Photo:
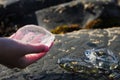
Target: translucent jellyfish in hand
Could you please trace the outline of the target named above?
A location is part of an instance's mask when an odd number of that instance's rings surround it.
[[[17,40],[25,44],[35,45],[39,46],[43,45],[47,47],[45,48],[48,48],[46,52],[35,53],[33,54],[25,55],[25,56],[27,59],[29,63],[30,64],[36,61],[41,58],[45,55],[46,55],[47,51],[49,51],[54,41],[55,37],[53,34],[44,28],[40,26],[34,25],[27,25],[25,26],[24,26],[17,30],[17,32],[13,34],[10,38],[16,40]]]
[[[16,39],[26,43],[35,44],[43,44],[49,47],[51,46],[55,38],[55,36],[47,30],[44,28],[39,26],[33,25],[27,25],[23,27],[18,30],[15,34],[11,36],[13,39]]]

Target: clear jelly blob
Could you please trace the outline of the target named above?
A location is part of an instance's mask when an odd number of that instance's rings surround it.
[[[49,47],[51,46],[55,38],[55,36],[47,30],[44,28],[39,26],[33,25],[28,25],[24,26],[17,31],[12,37],[14,39],[16,39],[26,43],[35,44],[41,44],[45,45]]]
[[[85,50],[83,54],[85,55],[83,56],[82,56],[79,58],[69,58],[69,57],[58,59],[58,63],[60,67],[68,71],[73,72],[81,72],[89,74],[93,73],[97,74],[100,73],[104,73],[109,74],[107,73],[113,72],[118,68],[119,64],[119,60],[117,56],[109,49],[105,48],[92,48],[94,49],[89,49]]]
[[[86,60],[85,61],[93,64],[96,68],[100,68],[106,70],[110,70],[114,69],[118,66],[118,62],[119,60],[118,59],[112,51],[106,48],[101,48],[99,49],[93,49],[87,50],[83,53],[85,53]]]

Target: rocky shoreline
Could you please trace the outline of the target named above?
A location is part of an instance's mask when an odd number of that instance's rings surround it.
[[[103,29],[85,30],[87,29],[72,32],[70,33],[60,35],[56,35],[56,39],[54,43],[54,45],[45,57],[44,57],[35,63],[29,66],[25,69],[21,70],[15,69],[12,70],[7,68],[3,66],[0,67],[1,68],[0,72],[0,79],[3,80],[97,80],[95,79],[102,80],[108,80],[108,79],[104,77],[104,75],[96,77],[96,78],[87,75],[81,74],[76,74],[68,72],[67,72],[59,67],[57,63],[57,61],[59,58],[66,57],[79,58],[83,53],[86,49],[90,49],[92,47],[90,47],[86,44],[90,42],[96,43],[99,46],[103,45],[107,45],[114,53],[120,57],[120,47],[119,43],[120,39],[120,29],[119,27],[115,27],[113,28]],[[99,78],[102,77],[103,79]]]
[[[99,46],[105,46],[111,49],[114,53],[120,57],[120,43],[119,45],[120,39],[120,22],[119,24],[120,18],[120,1],[118,0],[101,0],[101,4],[100,2],[96,2],[96,0],[88,0],[90,1],[84,0],[58,0],[61,2],[56,3],[56,1],[54,0],[39,0],[41,2],[39,3],[37,2],[38,0],[29,0],[30,2],[26,0],[16,0],[19,2],[24,2],[24,4],[20,7],[17,6],[13,11],[13,7],[9,7],[5,8],[0,6],[0,11],[2,11],[0,14],[0,21],[2,26],[0,26],[0,36],[8,36],[15,32],[17,29],[23,25],[28,24],[34,24],[42,26],[50,30],[56,27],[61,25],[65,25],[80,24],[82,29],[76,30],[78,31],[73,31],[63,34],[54,34],[56,38],[53,46],[46,56],[39,60],[35,63],[22,70],[16,69],[10,69],[2,65],[0,65],[0,80],[97,80],[108,80],[108,78],[104,75],[97,76],[81,74],[74,73],[68,72],[62,69],[58,66],[57,61],[59,58],[66,57],[78,58],[83,55],[83,53],[86,49],[90,49],[91,47],[86,44],[90,42],[97,44]],[[20,14],[17,9],[16,11],[17,13],[13,12],[18,8],[20,9]],[[5,16],[6,15],[2,16],[4,12],[9,15],[5,17]],[[34,3],[33,8],[29,6],[30,4],[31,6],[32,2]],[[102,22],[95,23],[96,20],[100,21]],[[17,2],[13,5],[16,6],[15,4],[22,4]],[[39,5],[41,4],[42,8],[36,6]],[[104,9],[99,8],[104,5]],[[43,9],[43,3],[44,5],[46,2],[46,6],[45,4]],[[92,23],[89,23],[89,21],[93,21]],[[13,26],[18,25],[15,27]],[[0,4],[1,6],[1,1]],[[12,16],[17,16],[15,17]],[[11,23],[9,24],[6,23]]]

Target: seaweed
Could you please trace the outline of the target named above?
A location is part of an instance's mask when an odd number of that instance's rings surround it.
[[[69,32],[70,32],[81,29],[80,25],[78,24],[68,24],[70,25],[65,25],[57,26],[55,29],[51,30],[52,33],[57,34],[63,34]]]
[[[116,27],[120,26],[120,19],[116,18],[105,18],[107,19],[103,18],[100,18],[93,20],[87,23],[83,28],[86,29],[100,29],[109,28]]]

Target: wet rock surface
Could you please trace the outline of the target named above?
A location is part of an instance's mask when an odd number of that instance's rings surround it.
[[[109,79],[104,76],[105,75],[101,75],[96,77],[91,77],[91,75],[79,74],[76,74],[68,72],[65,71],[58,66],[57,61],[59,58],[68,57],[74,58],[78,58],[83,55],[83,52],[87,49],[91,49],[91,47],[86,44],[90,42],[97,44],[98,46],[105,45],[113,51],[113,53],[114,53],[120,57],[120,44],[119,46],[120,38],[120,28],[115,27],[113,28],[105,29],[85,30],[87,29],[72,32],[70,33],[58,35],[56,35],[56,39],[54,45],[45,57],[44,57],[35,63],[26,68],[27,69],[21,70],[14,69],[12,70],[2,66],[0,66],[1,70],[0,71],[0,79],[3,80],[97,80],[95,79],[102,80],[107,80]],[[92,75],[93,76],[93,73]]]
[[[120,12],[120,8],[116,1],[114,0],[97,0],[99,1],[93,0],[76,0],[66,3],[55,6],[48,8],[37,11],[36,12],[37,20],[39,25],[43,26],[50,30],[53,29],[58,26],[63,25],[78,24],[81,26],[79,27],[86,28],[103,28],[112,26],[116,26],[120,25],[118,21],[120,20],[120,15],[119,17]],[[93,26],[88,26],[91,25],[92,21],[96,20],[99,19],[103,21],[99,23],[98,24]]]
[[[16,25],[20,27],[21,26],[28,24],[38,24],[45,27],[49,29],[55,28],[57,26],[65,24],[79,24],[82,26],[80,27],[85,27],[89,22],[98,19],[96,18],[102,19],[105,25],[103,25],[102,24],[96,27],[98,28],[102,25],[104,27],[109,27],[113,26],[120,25],[118,21],[119,21],[120,17],[120,15],[119,17],[120,11],[119,0],[97,0],[99,1],[93,0],[72,0],[61,0],[57,1],[53,0],[16,0],[0,0],[0,12],[1,10],[0,17],[0,25],[4,25],[6,27],[10,26],[14,26]],[[107,23],[111,23],[112,24],[107,24]],[[54,7],[51,7],[52,6]],[[111,20],[113,21],[110,21]]]
[[[0,23],[1,21],[0,25],[2,25],[2,23],[5,27],[18,25],[19,27],[19,25],[22,26],[28,24],[37,24],[36,15],[35,16],[35,11],[45,8],[55,5],[60,4],[62,3],[72,1],[70,0],[61,0],[57,1],[53,0],[28,0],[30,1],[26,0],[0,0]]]
[[[79,25],[80,29],[83,28],[91,29],[92,28],[103,28],[107,27],[120,26],[120,22],[119,24],[120,18],[120,11],[119,0],[97,0],[99,1],[93,0],[61,0],[57,1],[53,0],[15,0],[0,0],[0,27],[0,36],[8,36],[15,32],[18,28],[27,24],[37,24],[42,26],[48,29],[49,30],[56,28],[57,26],[68,25],[72,25],[76,24]],[[8,34],[9,33],[11,34]]]
[[[9,69],[4,66],[0,65],[0,80],[97,80],[95,79],[102,80],[110,80],[104,76],[106,75],[93,76],[95,75],[91,74],[93,75],[78,74],[67,72],[62,69],[58,66],[57,61],[59,58],[66,57],[79,58],[86,49],[90,49],[91,47],[86,44],[90,42],[95,43],[99,46],[103,46],[104,45],[110,48],[113,52],[114,53],[120,57],[120,43],[119,45],[120,39],[120,22],[119,24],[120,18],[120,0],[101,0],[97,2],[95,1],[97,0],[73,0],[75,1],[67,0],[58,0],[60,1],[50,0],[12,0],[13,2],[9,5],[4,3],[4,4],[0,2],[0,12],[1,10],[0,17],[0,22],[1,20],[0,27],[0,36],[3,35],[5,36],[16,31],[19,27],[13,27],[16,25],[20,27],[21,25],[30,24],[38,24],[50,30],[54,28],[59,25],[78,24],[83,28],[87,28],[88,29],[83,29],[64,34],[56,34],[56,39],[54,45],[45,57],[44,57],[35,63],[22,70],[16,69]],[[97,25],[93,25],[95,23],[94,20],[95,20],[100,18],[100,22],[102,19],[102,22]],[[106,27],[109,29],[90,29],[93,28],[104,28]],[[92,25],[90,24],[88,23],[93,20]],[[92,26],[90,28],[89,25],[91,25]],[[64,3],[64,2],[68,2],[69,3]],[[109,27],[113,27],[112,28],[108,28]]]

